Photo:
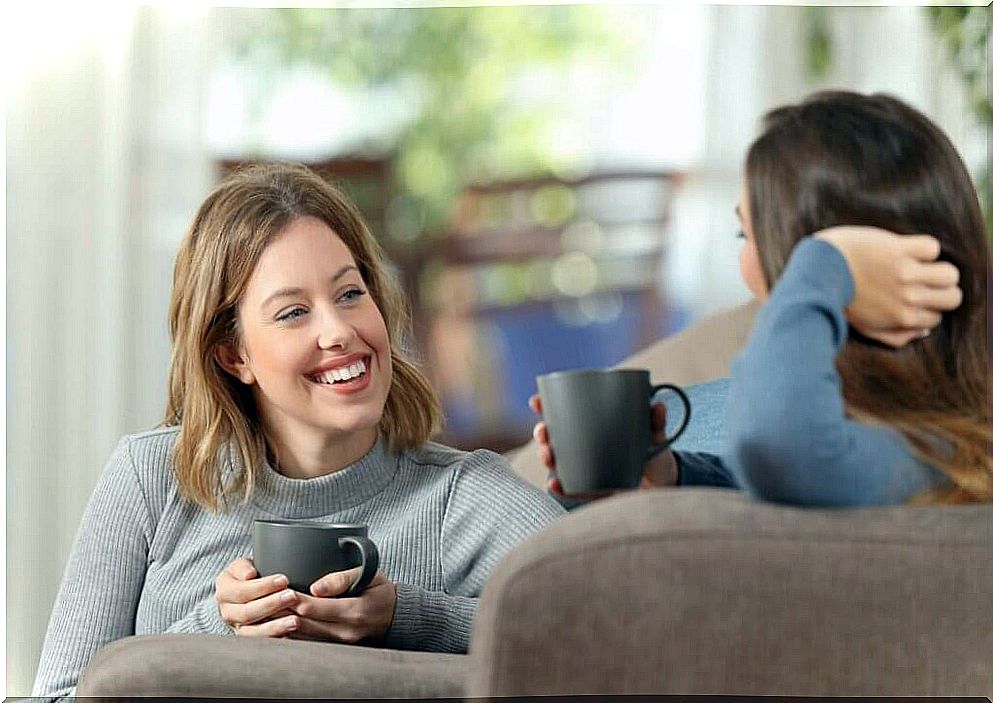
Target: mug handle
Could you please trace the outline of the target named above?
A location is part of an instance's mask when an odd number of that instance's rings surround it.
[[[338,538],[339,548],[347,544],[351,544],[358,548],[362,562],[362,571],[359,576],[340,597],[351,597],[359,594],[373,579],[378,569],[379,563],[379,554],[375,543],[363,536],[344,536]]]
[[[684,416],[680,425],[672,437],[668,437],[663,444],[659,445],[654,444],[649,447],[648,454],[648,458],[651,458],[669,447],[685,430],[690,419],[690,403],[688,398],[683,390],[674,384],[660,384],[652,386],[650,398],[654,397],[657,392],[664,389],[672,390],[679,397],[685,408]],[[657,403],[652,403],[653,406]]]

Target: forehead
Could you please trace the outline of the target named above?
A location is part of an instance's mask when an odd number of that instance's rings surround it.
[[[272,238],[263,251],[250,278],[246,295],[250,296],[261,288],[288,286],[307,287],[325,281],[344,266],[356,264],[353,254],[341,238],[324,221],[308,216],[296,219]]]

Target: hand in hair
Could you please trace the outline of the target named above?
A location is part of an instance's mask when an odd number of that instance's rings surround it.
[[[587,501],[610,496],[620,491],[608,491],[578,494],[565,494],[556,473],[555,460],[546,424],[542,420],[535,425],[533,432],[540,460],[549,472],[546,487],[549,493],[574,500]],[[643,476],[640,484],[640,488],[651,488],[675,485],[678,481],[679,471],[674,455],[670,448],[662,451],[646,462]],[[659,403],[652,406],[652,443],[661,444],[665,442],[666,417],[664,404]],[[542,413],[541,397],[536,394],[531,396],[528,401],[530,407],[537,415]]]
[[[962,301],[958,270],[952,263],[936,261],[940,253],[939,241],[928,235],[898,235],[878,228],[865,226],[842,226],[825,229],[813,235],[832,244],[844,256],[855,283],[855,295],[845,313],[852,326],[862,334],[892,347],[900,347],[926,334],[940,323],[942,312],[956,309]]]

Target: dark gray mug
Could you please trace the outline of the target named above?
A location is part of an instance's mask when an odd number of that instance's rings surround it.
[[[646,461],[667,447],[686,429],[690,416],[690,403],[683,390],[672,384],[651,385],[648,370],[603,370],[585,369],[550,373],[536,378],[544,417],[555,458],[556,472],[565,494],[636,488],[640,484]],[[651,408],[653,396],[661,389],[673,390],[685,406],[682,422],[674,434],[661,445],[651,444]]]
[[[371,581],[378,569],[379,555],[377,547],[367,536],[368,526],[356,524],[328,524],[311,521],[293,520],[259,520],[254,522],[254,561],[259,577],[282,573],[289,579],[289,588],[310,595],[310,585],[328,573],[362,566],[362,573],[342,596],[347,597],[358,595]]]

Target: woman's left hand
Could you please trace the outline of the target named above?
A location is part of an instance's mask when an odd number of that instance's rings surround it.
[[[855,283],[855,295],[845,312],[848,320],[861,334],[894,347],[900,347],[923,336],[940,323],[941,313],[958,307],[962,300],[962,290],[958,287],[959,271],[952,263],[937,261],[941,246],[937,239],[928,235],[899,235],[879,228],[864,226],[840,226],[826,229],[812,235],[830,243],[838,249],[845,259]]]
[[[288,608],[300,616],[299,629],[292,634],[292,638],[307,639],[355,644],[365,641],[376,642],[384,636],[391,626],[396,602],[396,586],[379,571],[360,595],[353,597],[337,597],[345,593],[361,572],[361,566],[348,570],[329,573],[311,585],[311,595],[301,593],[297,603]]]

